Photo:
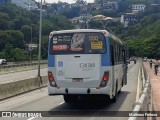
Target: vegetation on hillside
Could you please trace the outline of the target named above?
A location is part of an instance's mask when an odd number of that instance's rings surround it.
[[[153,9],[151,13],[151,11],[147,13],[145,12],[139,14],[139,21],[135,21],[131,23],[130,23],[128,28],[123,29],[119,35],[122,39],[124,39],[126,43],[130,48],[130,54],[132,55],[141,56],[145,57],[144,56],[151,58],[160,59],[160,12],[160,8],[158,12],[158,10],[154,11]]]
[[[138,15],[139,20],[131,22],[128,27],[124,28],[120,22],[115,21],[111,21],[107,23],[107,25],[103,20],[103,24],[106,24],[106,25],[106,29],[112,33],[115,34],[123,40],[125,41],[126,45],[128,45],[130,49],[130,56],[144,56],[152,58],[160,58],[160,7],[152,7],[148,5],[151,3],[155,3],[153,1],[160,2],[160,0],[122,0],[121,2],[119,11],[110,12],[104,11],[99,11],[94,9],[90,12],[94,15],[101,14],[108,16],[115,17],[120,17],[120,15],[131,10],[131,4],[138,3],[146,3],[146,7],[145,12],[140,12]],[[0,58],[5,58],[9,61],[18,61],[29,60],[29,50],[27,44],[31,44],[31,37],[32,39],[32,43],[38,44],[39,36],[39,10],[31,11],[26,10],[11,4],[6,5],[0,5]],[[42,31],[42,58],[45,59],[47,58],[47,50],[48,36],[51,31],[55,30],[70,29],[74,28],[74,26],[68,19],[79,16],[80,14],[80,7],[67,8],[59,13],[55,13],[52,8],[48,7],[47,11],[43,12]],[[103,27],[102,22],[94,21],[89,21],[89,28],[103,29]],[[37,49],[32,49],[32,59],[37,59],[38,51]],[[86,24],[83,26],[86,27]]]
[[[0,58],[5,58],[9,61],[18,61],[29,60],[29,50],[27,44],[30,44],[32,38],[32,43],[37,44],[38,44],[39,38],[39,11],[35,10],[36,11],[28,11],[22,8],[16,6],[12,4],[9,4],[5,5],[0,5]],[[65,17],[59,14],[52,12],[45,11],[47,12],[43,12],[42,31],[42,57],[43,59],[47,59],[47,50],[48,36],[51,31],[55,30],[70,29],[74,28],[74,25]],[[37,59],[38,52],[37,49],[33,49],[35,50],[32,50],[32,59]]]

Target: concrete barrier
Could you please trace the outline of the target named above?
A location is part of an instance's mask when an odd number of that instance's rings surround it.
[[[37,77],[38,78],[34,78],[18,81],[9,83],[1,84],[0,85],[0,100],[4,100],[3,99],[18,95],[22,93],[23,93],[36,89],[47,86],[48,82],[48,76],[42,76],[41,79]]]

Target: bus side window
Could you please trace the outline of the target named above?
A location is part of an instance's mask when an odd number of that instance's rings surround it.
[[[114,65],[115,65],[114,54],[113,45],[110,46],[111,56],[111,64]]]

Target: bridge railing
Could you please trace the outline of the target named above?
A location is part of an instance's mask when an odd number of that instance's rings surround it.
[[[152,91],[151,87],[150,80],[149,76],[142,62],[140,69],[139,73],[140,71],[139,77],[141,81],[141,83],[140,87],[141,91],[139,95],[139,99],[137,100],[133,106],[133,109],[132,114],[129,118],[128,120],[152,120],[154,115],[152,105]],[[153,115],[153,116],[151,115],[152,113]],[[142,117],[139,117],[140,116]]]
[[[4,74],[13,72],[17,72],[31,70],[38,69],[38,62],[34,62],[30,63],[22,63],[16,64],[4,65],[2,66],[1,64],[0,69],[0,74]],[[41,61],[40,64],[41,69],[42,68],[46,68],[47,66],[47,61]]]

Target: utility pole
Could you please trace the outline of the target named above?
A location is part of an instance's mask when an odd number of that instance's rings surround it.
[[[41,41],[42,27],[42,0],[41,0],[40,9],[40,19],[39,32],[39,45],[38,58],[38,77],[42,78],[41,77],[40,72],[40,67],[41,53]]]
[[[31,55],[32,56],[32,24],[31,25],[31,39],[30,44],[31,46],[29,46],[30,48],[30,63],[32,61],[31,57],[32,59]]]
[[[93,4],[93,7],[92,5],[87,13],[87,20],[86,22],[87,26],[87,30],[89,27],[89,18],[88,17],[90,14],[91,9],[95,6]]]

